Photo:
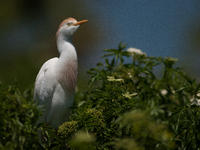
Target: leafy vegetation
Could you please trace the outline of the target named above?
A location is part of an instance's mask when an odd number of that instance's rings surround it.
[[[0,84],[0,114],[1,118],[0,125],[0,149],[23,149],[26,147],[32,146],[33,143],[37,141],[37,132],[36,134],[37,129],[35,126],[35,122],[36,122],[39,115],[40,114],[36,106],[33,102],[32,97],[32,91],[30,90],[25,91],[23,95],[20,93],[15,83],[13,86],[6,86],[2,84]]]
[[[0,141],[0,147],[3,149],[27,149],[27,147],[34,149],[81,149],[79,150],[98,149],[139,150],[152,149],[185,150],[198,149],[200,146],[200,118],[199,111],[200,103],[199,84],[182,72],[181,68],[175,68],[174,65],[177,60],[173,58],[151,57],[137,49],[131,48],[127,49],[125,44],[120,43],[117,49],[108,49],[104,50],[105,54],[102,58],[106,59],[104,63],[98,63],[95,68],[90,69],[88,72],[92,77],[88,83],[88,88],[85,92],[78,91],[75,97],[75,101],[69,122],[62,123],[55,136],[53,128],[41,124],[37,127],[34,125],[39,114],[35,106],[32,101],[32,94],[31,90],[26,91],[22,96],[15,86],[5,86],[1,84],[0,104],[1,108],[0,112],[2,117],[3,122],[0,127],[1,132]],[[39,127],[45,136],[43,144],[39,144],[36,131]]]

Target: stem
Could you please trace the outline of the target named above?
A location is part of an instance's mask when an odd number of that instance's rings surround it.
[[[195,131],[194,129],[195,133],[194,131],[195,137],[195,143],[196,147],[195,145],[196,149],[197,150],[198,150],[198,142],[197,129],[197,111],[198,105],[195,109],[194,115],[195,125]]]
[[[116,64],[115,64],[117,67],[118,63],[118,55],[116,55]]]
[[[136,56],[134,52],[133,59],[133,64],[135,67]]]

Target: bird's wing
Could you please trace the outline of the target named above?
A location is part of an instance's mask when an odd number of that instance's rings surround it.
[[[51,98],[52,94],[51,96],[51,91],[49,91],[49,89],[44,88],[46,87],[45,83],[46,84],[47,77],[46,77],[48,72],[50,69],[51,68],[55,65],[58,59],[59,58],[53,58],[44,63],[39,72],[36,78],[35,84],[34,95],[34,99],[35,101],[39,101],[39,103],[40,103],[42,99],[47,99]]]
[[[46,122],[46,120],[50,110],[51,110],[52,99],[54,90],[54,77],[52,67],[53,69],[55,65],[58,60],[58,58],[53,58],[44,63],[39,72],[36,78],[35,84],[34,95],[34,100],[37,104],[38,102],[38,106],[44,106],[44,108],[39,108],[42,109],[43,114],[38,122]]]

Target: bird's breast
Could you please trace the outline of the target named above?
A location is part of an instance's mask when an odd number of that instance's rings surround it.
[[[61,67],[57,73],[58,75],[58,81],[61,85],[66,91],[68,93],[69,93],[73,94],[75,91],[77,80],[78,66],[76,58],[75,60],[68,61],[67,63],[62,63],[64,64],[60,65]]]

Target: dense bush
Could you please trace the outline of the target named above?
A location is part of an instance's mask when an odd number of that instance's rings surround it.
[[[89,89],[85,92],[78,92],[76,96],[77,108],[73,110],[71,117],[71,122],[64,123],[69,125],[76,121],[73,127],[73,129],[68,127],[64,128],[61,126],[58,132],[62,134],[62,139],[68,141],[79,130],[89,133],[95,136],[95,147],[93,143],[93,149],[134,149],[161,149],[194,149],[199,147],[199,105],[190,102],[190,100],[198,101],[199,85],[182,72],[181,68],[174,68],[173,66],[177,59],[171,58],[153,57],[149,57],[144,53],[137,49],[131,48],[125,50],[126,45],[120,43],[117,49],[111,49],[103,50],[107,53],[102,57],[105,58],[105,63],[98,63],[96,67],[87,72],[92,76],[89,82]],[[160,73],[154,71],[160,69]],[[127,61],[128,57],[131,59]],[[69,142],[69,147],[71,146]]]
[[[35,122],[36,122],[39,115],[39,112],[35,104],[33,104],[32,91],[30,90],[25,91],[23,95],[22,93],[21,95],[15,83],[13,86],[6,86],[0,83],[0,114],[1,118],[0,125],[0,149],[10,150],[15,149],[21,149],[21,150],[33,145],[33,143],[37,142],[37,130],[35,126]]]
[[[1,147],[9,146],[15,149],[19,148],[22,149],[28,146],[34,149],[71,149],[78,149],[82,150],[95,149],[107,149],[132,150],[157,149],[161,150],[166,149],[176,149],[180,150],[193,149],[200,147],[200,125],[199,120],[200,94],[199,90],[200,85],[183,73],[180,68],[174,68],[174,63],[178,60],[173,58],[152,57],[146,56],[146,54],[137,49],[131,48],[127,49],[125,44],[120,43],[117,49],[108,49],[103,51],[106,53],[103,57],[106,63],[98,63],[96,67],[89,70],[88,73],[92,76],[88,84],[88,88],[85,92],[78,91],[75,97],[75,101],[69,122],[63,123],[59,128],[57,136],[51,132],[53,132],[52,128],[41,125],[41,129],[46,136],[43,145],[37,144],[36,131],[37,127],[34,126],[38,113],[35,107],[32,103],[30,93],[24,97],[19,94],[17,88],[1,86],[0,106],[7,109],[1,109],[0,112],[4,120],[1,129]],[[13,138],[11,134],[16,132],[17,138]],[[23,139],[18,144],[16,139]],[[14,130],[19,127],[19,130]]]

